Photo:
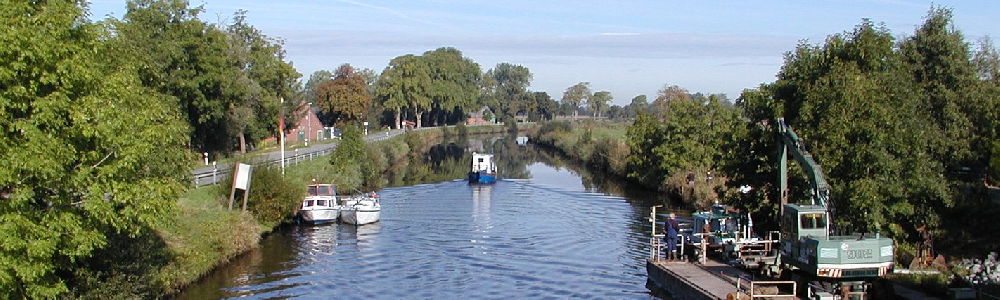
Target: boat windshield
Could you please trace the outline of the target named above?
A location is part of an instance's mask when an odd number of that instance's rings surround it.
[[[317,194],[317,188],[319,187],[315,186],[311,185],[312,186],[308,186],[308,195],[312,196],[316,196]]]
[[[332,190],[330,186],[319,186],[318,189],[318,195],[332,195]]]

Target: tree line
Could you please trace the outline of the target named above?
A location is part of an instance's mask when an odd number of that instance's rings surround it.
[[[269,137],[296,126],[296,113],[313,102],[334,124],[370,119],[394,124],[403,119],[443,124],[456,123],[483,104],[507,121],[520,113],[536,120],[551,118],[558,106],[547,94],[528,90],[533,74],[525,67],[505,62],[483,73],[477,64],[452,48],[442,48],[419,55],[404,55],[392,60],[380,74],[367,70],[356,70],[347,65],[303,85],[298,72],[286,58],[282,39],[268,36],[247,22],[247,11],[239,11],[221,24],[202,21],[203,6],[192,7],[184,0],[127,0],[127,12],[119,19],[92,20],[85,0],[31,2],[2,0],[0,64],[0,159],[5,167],[0,170],[0,295],[10,298],[52,298],[72,292],[73,285],[88,280],[86,272],[94,253],[119,242],[146,236],[177,213],[177,199],[189,188],[191,163],[202,151],[222,155],[248,151]],[[279,115],[288,120],[286,128],[278,128]]]
[[[912,35],[896,38],[883,26],[866,19],[850,31],[828,36],[821,45],[803,42],[787,54],[776,81],[743,91],[733,106],[718,95],[689,94],[685,89],[668,87],[661,91],[660,106],[639,114],[625,134],[626,150],[610,141],[593,140],[586,133],[580,140],[606,152],[589,156],[589,161],[642,183],[690,199],[689,205],[705,207],[717,198],[752,211],[757,225],[774,226],[781,204],[777,184],[777,118],[784,118],[806,142],[806,147],[823,167],[831,188],[834,227],[841,233],[880,232],[910,245],[920,240],[918,229],[926,227],[942,239],[957,241],[941,245],[957,251],[972,241],[981,245],[996,245],[995,239],[983,238],[990,235],[964,225],[969,222],[986,225],[992,217],[968,218],[960,215],[979,216],[997,206],[987,184],[1000,176],[1000,55],[987,37],[970,44],[953,24],[951,10],[934,6]],[[808,181],[803,172],[792,162],[791,199],[808,199]],[[687,189],[685,175],[690,171],[699,175],[695,190]],[[609,164],[601,160],[626,156],[626,164]],[[703,181],[712,170],[717,175],[713,182]]]

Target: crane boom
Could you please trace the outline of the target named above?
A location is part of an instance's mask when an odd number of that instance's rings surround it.
[[[801,283],[803,288],[814,281],[830,284],[831,289],[821,288],[808,285],[808,289],[815,291],[825,290],[826,292],[843,291],[852,287],[859,287],[865,291],[879,281],[876,279],[889,273],[893,265],[893,240],[877,235],[873,237],[846,235],[834,235],[831,229],[834,208],[830,196],[830,188],[820,166],[806,149],[804,142],[783,119],[778,118],[779,185],[781,191],[781,234],[778,260],[776,262],[781,272],[788,271],[801,275],[805,280]],[[789,154],[803,170],[809,181],[812,204],[789,203],[788,178],[787,164]],[[844,288],[831,288],[837,286]]]
[[[813,158],[811,154],[806,150],[803,142],[785,122],[784,118],[778,118],[779,130],[782,147],[780,147],[780,160],[779,173],[782,205],[788,203],[787,170],[787,156],[789,152],[809,178],[811,189],[812,205],[826,207],[829,213],[829,207],[830,191],[821,167]]]

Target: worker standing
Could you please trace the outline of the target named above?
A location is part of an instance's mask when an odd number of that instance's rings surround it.
[[[673,260],[678,259],[678,255],[676,253],[678,239],[679,225],[675,218],[676,217],[674,213],[670,213],[668,219],[665,223],[664,233],[667,241],[667,251],[668,259]]]

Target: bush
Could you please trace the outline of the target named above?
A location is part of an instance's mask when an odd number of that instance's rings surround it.
[[[305,193],[304,183],[283,177],[279,166],[257,164],[252,167],[252,174],[248,191],[247,209],[257,221],[266,226],[274,226],[290,219]],[[221,205],[228,208],[230,194],[232,190],[233,176],[231,172],[227,179],[220,182],[221,189],[219,189]],[[242,191],[237,191],[232,201],[233,210],[242,209]]]
[[[290,181],[282,177],[280,168],[272,165],[258,165],[253,172],[247,205],[248,209],[258,221],[265,225],[278,224],[290,219],[305,194],[305,188],[303,184]]]

